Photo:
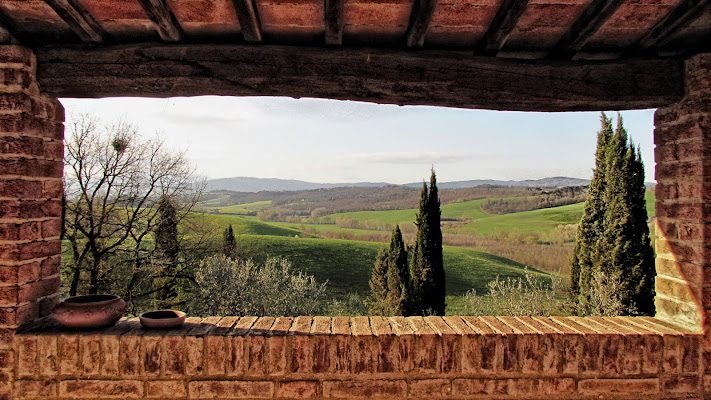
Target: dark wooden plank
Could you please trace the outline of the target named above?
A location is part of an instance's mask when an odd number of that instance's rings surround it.
[[[343,23],[343,6],[344,0],[325,0],[324,4],[325,28],[325,43],[328,45],[342,45]]]
[[[553,48],[549,54],[549,58],[564,59],[571,59],[603,25],[626,0],[593,0],[576,20]]]
[[[425,38],[431,19],[437,4],[437,0],[414,0],[408,28],[406,34],[406,45],[409,47],[422,47],[424,43]]]
[[[150,19],[154,24],[159,34],[164,41],[169,42],[181,42],[184,38],[184,34],[183,30],[174,14],[165,0],[139,0],[139,2]]]
[[[711,5],[711,0],[682,0],[679,4],[660,20],[637,41],[634,49],[646,50],[651,48],[660,47],[669,42],[674,36],[678,32],[686,27],[704,14],[705,10]]]
[[[508,37],[515,27],[527,6],[529,0],[503,0],[486,33],[478,45],[480,51],[488,55],[496,55],[504,45]]]
[[[69,26],[79,37],[83,42],[97,43],[101,43],[106,40],[107,34],[99,24],[81,4],[78,0],[44,0]]]
[[[604,61],[513,60],[474,56],[469,52],[355,48],[325,48],[290,46],[136,44],[110,47],[37,48],[38,80],[45,93],[58,97],[79,97],[90,98],[116,96],[162,97],[207,95],[316,97],[393,104],[426,105],[484,109],[532,111],[567,111],[653,108],[679,101],[683,94],[683,62],[679,59],[631,59]]]
[[[233,0],[233,3],[237,16],[245,41],[250,42],[258,42],[262,41],[260,24],[256,6],[253,0]]]

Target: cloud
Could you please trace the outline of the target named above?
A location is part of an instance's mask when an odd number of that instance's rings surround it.
[[[502,156],[495,154],[452,153],[436,152],[380,152],[378,153],[357,153],[346,156],[346,158],[354,161],[366,163],[393,164],[436,164],[453,163],[463,161],[499,158]]]

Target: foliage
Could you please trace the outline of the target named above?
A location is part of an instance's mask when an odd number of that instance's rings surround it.
[[[399,315],[408,315],[410,297],[409,293],[410,279],[407,261],[408,256],[399,226],[396,226],[392,233],[389,249],[383,249],[379,254],[369,283],[371,290],[371,295],[366,301],[371,315],[384,315],[388,316]]]
[[[502,316],[545,316],[556,315],[564,313],[568,307],[565,299],[561,300],[558,296],[563,286],[559,275],[552,275],[550,284],[546,283],[544,279],[538,275],[533,274],[526,270],[525,277],[509,278],[502,280],[497,276],[495,280],[488,283],[489,296],[478,296],[475,289],[470,291],[465,295],[465,311],[466,315],[483,316],[487,315]]]
[[[222,253],[225,257],[233,260],[237,258],[237,244],[232,226],[232,223],[225,230],[223,234]]]
[[[507,214],[556,207],[584,202],[587,196],[587,187],[583,186],[572,186],[543,191],[533,196],[495,199],[489,199],[482,203],[482,210],[494,214]]]
[[[162,196],[158,204],[158,222],[155,231],[155,250],[153,259],[153,263],[160,266],[160,275],[155,278],[154,283],[154,287],[158,290],[155,295],[155,305],[157,309],[168,309],[173,307],[178,297],[178,286],[176,280],[176,275],[178,271],[179,254],[178,229],[178,219],[176,207],[171,199],[166,196]]]
[[[583,313],[590,308],[594,284],[593,275],[598,272],[619,279],[621,299],[624,305],[622,312],[628,315],[634,308],[639,314],[654,315],[654,279],[655,273],[654,256],[650,241],[645,200],[644,169],[640,153],[630,141],[619,113],[617,127],[613,132],[611,119],[603,113],[601,117],[602,127],[598,134],[598,146],[596,152],[596,165],[583,218],[579,227],[571,269],[571,293],[579,311]]]
[[[442,235],[440,221],[441,212],[436,183],[436,176],[433,169],[431,173],[429,191],[427,185],[423,182],[419,211],[416,218],[417,231],[410,268],[410,274],[411,284],[410,288],[411,296],[409,313],[415,315],[425,315],[430,312],[436,315],[444,315],[446,306],[445,299],[445,274],[443,264]]]
[[[362,298],[356,293],[348,293],[343,299],[337,298],[332,299],[327,308],[326,315],[333,316],[360,316],[369,315],[369,312]]]
[[[317,283],[313,276],[301,272],[293,273],[291,264],[285,259],[268,258],[262,266],[250,260],[232,260],[221,255],[208,258],[201,262],[195,274],[196,285],[188,305],[190,313],[196,315],[279,316],[316,315],[323,312],[326,289],[326,283]]]
[[[609,276],[601,271],[592,272],[592,279],[588,301],[576,307],[585,307],[574,310],[578,315],[595,316],[616,316],[625,314],[632,315],[639,313],[633,306],[626,306],[622,297],[623,291],[622,285],[618,277],[614,276]]]
[[[74,122],[68,126],[64,157],[65,185],[63,237],[69,244],[63,272],[69,283],[68,294],[111,292],[121,295],[133,310],[137,299],[151,299],[153,294],[187,279],[187,257],[182,252],[176,259],[173,239],[153,238],[155,233],[173,236],[169,225],[182,221],[196,203],[204,186],[193,179],[193,170],[183,153],[174,153],[167,150],[161,139],[143,140],[134,126],[126,123],[103,125],[89,115],[74,117]],[[160,199],[170,199],[176,216],[161,220]],[[164,270],[166,258],[173,266],[167,274]],[[153,245],[155,240],[163,241],[156,253]],[[158,227],[162,220],[166,223],[165,231]],[[156,279],[160,280],[159,288],[154,285]]]

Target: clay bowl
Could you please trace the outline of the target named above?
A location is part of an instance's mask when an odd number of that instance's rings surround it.
[[[110,294],[94,294],[88,295],[71,297],[58,304],[53,310],[52,317],[63,326],[74,329],[93,329],[107,327],[114,325],[126,312],[127,308],[126,304],[120,297]]]
[[[158,310],[144,313],[139,316],[140,323],[143,327],[153,329],[168,329],[178,327],[184,323],[186,316],[184,312],[173,310]]]

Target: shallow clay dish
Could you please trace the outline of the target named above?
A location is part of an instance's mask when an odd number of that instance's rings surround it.
[[[157,329],[165,329],[174,328],[180,326],[184,323],[186,316],[184,312],[173,310],[158,310],[144,313],[139,316],[139,319],[142,326],[146,328]]]
[[[54,319],[67,328],[80,329],[92,329],[106,327],[114,325],[125,313],[127,309],[126,303],[118,296],[110,294],[95,294],[89,295],[71,297],[58,304],[54,309],[52,315]]]

